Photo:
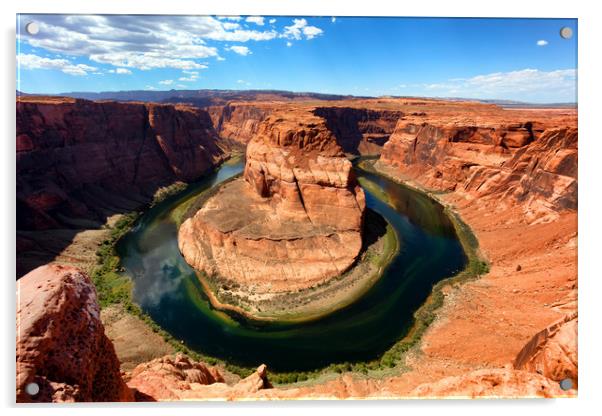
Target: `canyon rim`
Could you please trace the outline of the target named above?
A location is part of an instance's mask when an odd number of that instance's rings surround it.
[[[341,93],[242,88],[282,76],[259,48],[263,41],[285,54],[303,45],[317,58],[349,47],[327,38],[332,30],[353,38],[359,29],[373,27],[371,18],[290,18],[183,16],[95,16],[96,30],[79,34],[71,22],[87,16],[37,15],[47,37],[18,34],[21,81],[16,99],[17,402],[443,398],[454,397],[576,397],[578,392],[577,299],[578,126],[576,104],[565,97],[575,88],[575,72],[570,69],[498,72],[428,84],[394,77],[395,89],[360,96],[340,75]],[[129,23],[168,27],[198,41],[168,49],[172,40],[159,29],[160,45],[149,41],[139,50]],[[398,19],[387,20],[373,36],[390,35],[407,26],[446,28],[442,19]],[[66,77],[87,78],[81,92],[59,93],[40,84],[42,70],[62,86]],[[82,55],[48,40],[62,31],[74,31],[88,47]],[[340,57],[352,81],[369,84],[376,74],[389,74],[369,67],[362,72]],[[125,76],[132,80],[132,89],[104,93],[99,73],[112,87]],[[527,36],[529,23],[551,31],[550,21],[517,22],[516,36]],[[576,47],[567,41],[559,51],[568,69],[577,67],[566,48]],[[214,77],[213,65],[222,65],[236,87]],[[36,56],[36,48],[74,57],[70,60]],[[520,48],[516,58],[525,65],[536,65],[531,54]],[[477,29],[470,18],[453,21],[474,35]],[[338,86],[336,78],[320,63],[324,78]],[[113,29],[116,39],[103,43],[101,33]],[[415,51],[418,64],[437,59]],[[441,47],[444,41],[433,36],[423,42]],[[256,70],[244,73],[242,60],[250,61]],[[209,25],[219,32],[202,32],[197,25]],[[461,68],[449,57],[450,73]],[[247,82],[254,72],[267,78]],[[384,49],[361,52],[383,56]],[[494,39],[504,51],[506,40]],[[111,60],[116,50],[124,59]]]

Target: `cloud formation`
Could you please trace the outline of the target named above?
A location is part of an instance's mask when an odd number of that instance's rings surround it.
[[[188,76],[183,76],[178,79],[179,81],[184,82],[194,82],[198,80],[199,74],[197,71],[186,71],[186,70],[182,72]]]
[[[575,100],[577,73],[575,69],[565,69],[550,71],[544,71],[528,68],[521,70],[506,72],[499,72],[467,78],[452,79],[441,83],[423,84],[424,90],[434,95],[441,96],[492,98],[506,98],[528,100],[534,97],[544,97],[549,93],[566,97],[567,101]]]
[[[538,45],[536,46],[544,46],[548,45],[548,42],[545,40],[538,40],[536,44]]]
[[[32,54],[20,54],[16,56],[18,64],[21,69],[52,69],[59,70],[66,74],[78,76],[84,76],[90,73],[94,73],[99,69],[95,67],[83,64],[74,64],[70,61],[66,59],[55,59],[42,57]]]
[[[109,73],[122,74],[133,74],[131,73],[133,72],[126,68],[115,68],[117,69],[112,69],[108,71]]]
[[[260,26],[263,26],[264,24],[264,17],[258,16],[248,16],[245,21],[249,23],[254,23]]]
[[[20,34],[21,39],[33,47],[65,55],[86,57],[91,61],[118,67],[146,70],[158,68],[191,69],[200,69],[208,67],[205,63],[199,63],[198,59],[219,58],[218,47],[208,43],[227,42],[268,41],[278,37],[278,33],[274,29],[266,30],[254,30],[242,27],[238,22],[242,18],[235,16],[219,18],[207,16],[139,16],[117,15],[37,15],[33,18],[40,25],[40,31],[35,37],[25,32]],[[250,17],[246,19],[259,26],[264,23],[262,17]]]
[[[323,30],[315,26],[309,25],[306,19],[302,18],[300,19],[294,19],[292,25],[285,27],[282,36],[283,37],[291,39],[300,40],[304,37],[309,40],[323,33]]]
[[[248,47],[244,46],[236,45],[237,46],[232,46],[228,48],[227,49],[240,55],[245,56],[246,56],[252,53]]]

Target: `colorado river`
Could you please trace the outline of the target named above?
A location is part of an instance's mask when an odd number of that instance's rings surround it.
[[[381,215],[393,226],[401,243],[399,251],[375,285],[356,302],[317,321],[295,324],[250,322],[240,317],[232,316],[212,308],[193,270],[185,261],[178,250],[177,237],[177,222],[199,194],[240,173],[244,167],[244,161],[226,164],[201,181],[192,185],[185,191],[164,201],[145,212],[136,225],[118,244],[117,249],[126,273],[133,279],[133,298],[155,322],[193,350],[240,365],[256,366],[264,362],[271,369],[277,371],[307,370],[338,362],[368,360],[378,357],[405,334],[412,325],[413,313],[426,299],[431,291],[432,285],[462,269],[466,260],[453,226],[440,204],[425,195],[398,184],[384,177],[356,167],[356,172],[363,182],[371,182],[372,186],[365,188],[367,206]],[[367,189],[376,187],[387,197],[389,204]]]

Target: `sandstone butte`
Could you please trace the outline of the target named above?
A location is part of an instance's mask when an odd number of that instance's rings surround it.
[[[491,270],[478,280],[446,287],[444,304],[418,346],[406,355],[408,371],[382,379],[360,378],[349,372],[332,380],[311,385],[273,388],[217,394],[224,399],[257,398],[449,397],[551,396],[576,395],[576,390],[560,391],[558,381],[570,377],[577,386],[577,115],[575,109],[505,109],[488,104],[407,98],[296,102],[271,100],[228,104],[240,108],[262,108],[261,122],[244,124],[243,116],[224,116],[216,132],[237,131],[231,138],[246,143],[264,126],[263,121],[287,107],[315,115],[322,108],[333,108],[325,119],[341,148],[345,149],[345,138],[351,136],[361,144],[349,153],[381,153],[375,167],[385,174],[427,191],[460,215],[477,236],[482,254],[490,260]],[[184,358],[156,358],[169,361],[169,365],[146,364],[147,371],[160,367],[169,370],[156,372],[147,380],[156,387],[163,383],[170,385],[170,398],[151,393],[153,386],[135,396],[170,400],[181,395],[180,390],[186,390],[187,399],[213,397],[205,390],[213,385],[226,389],[219,381],[199,389],[198,376],[188,379],[186,368],[208,367]],[[40,151],[47,156],[60,144],[42,133],[46,127],[40,127]],[[37,303],[20,301],[20,313],[45,315],[47,309]],[[357,109],[371,110],[375,120],[347,117],[332,117],[332,112],[354,113]],[[57,334],[48,344],[59,352],[69,344]],[[45,180],[35,169],[23,186]],[[51,372],[39,369],[25,375],[18,373],[17,380]],[[222,108],[207,109],[210,119],[219,120]],[[378,113],[393,119],[392,111],[399,115],[393,123],[379,121]],[[22,368],[42,368],[50,361],[43,360]],[[54,113],[63,101],[48,104],[47,112]],[[53,228],[52,222],[38,221],[34,226]],[[26,126],[45,126],[39,117]],[[20,279],[21,286],[41,270]],[[89,319],[85,314],[73,315],[75,321]],[[375,146],[368,152],[362,150],[367,142]],[[35,151],[24,141],[23,152]],[[378,144],[370,138],[375,134],[381,135]],[[123,380],[136,380],[134,371]],[[119,374],[107,367],[107,375]],[[262,379],[265,368],[255,374]],[[21,168],[18,154],[17,171]],[[58,385],[65,381],[51,380]],[[24,154],[23,161],[32,156]]]
[[[351,170],[351,164],[322,119],[309,113],[294,111],[285,111],[270,115],[261,125],[256,136],[248,143],[244,177],[229,183],[207,201],[195,215],[184,222],[179,231],[178,241],[180,249],[188,263],[210,275],[216,274],[240,285],[243,292],[252,292],[256,295],[295,291],[317,285],[342,274],[353,264],[362,247],[361,231],[365,207],[365,197]]]

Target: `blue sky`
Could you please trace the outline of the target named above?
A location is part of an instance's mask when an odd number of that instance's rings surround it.
[[[20,35],[17,39],[18,89],[28,93],[55,93],[75,91],[89,91],[197,89],[274,89],[374,96],[397,95],[507,99],[535,102],[576,102],[577,24],[576,19],[474,19],[311,17],[255,16],[251,17],[72,15],[22,15],[17,18]],[[26,34],[24,26],[32,20],[39,24],[40,32],[35,35]],[[572,27],[574,35],[570,41],[560,38],[559,29],[565,26]]]

